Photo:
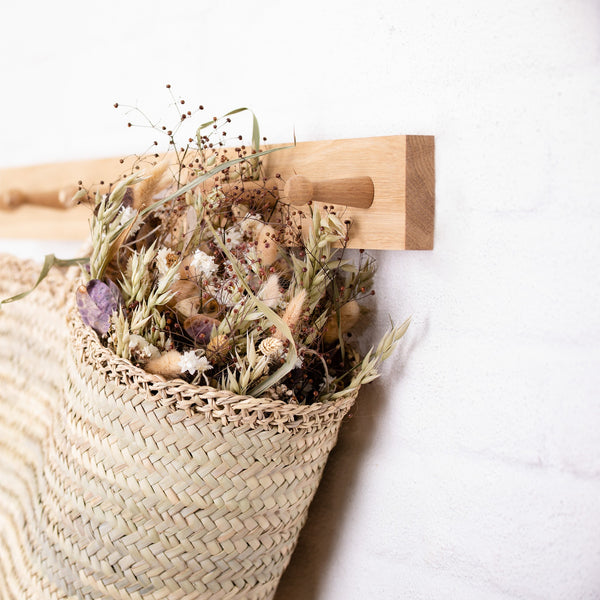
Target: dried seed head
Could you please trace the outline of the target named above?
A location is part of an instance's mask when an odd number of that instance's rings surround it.
[[[306,289],[303,289],[295,295],[290,301],[282,317],[282,319],[293,332],[293,330],[299,321],[304,311],[304,305],[307,295]],[[284,339],[284,334],[280,331],[278,329],[274,335],[280,339]]]
[[[259,350],[264,356],[269,358],[274,359],[278,357],[282,354],[284,346],[282,340],[276,337],[268,337],[261,341],[259,345]]]
[[[145,370],[149,372],[149,373],[161,375],[165,377],[170,378],[180,375],[181,371],[180,361],[182,356],[177,350],[171,350],[156,358],[152,359],[144,365]]]
[[[259,291],[258,298],[264,302],[268,307],[273,308],[278,304],[282,297],[278,276],[275,274],[271,274]]]
[[[163,179],[169,165],[169,161],[165,159],[153,168],[149,176],[134,187],[134,193],[133,208],[139,210],[151,204],[154,198],[165,186]]]
[[[218,362],[224,360],[228,353],[231,347],[231,342],[226,335],[220,334],[211,339],[206,349],[206,355],[211,362]]]
[[[206,315],[215,318],[219,314],[220,310],[220,306],[218,302],[215,298],[209,298],[204,300],[202,307],[202,312]]]

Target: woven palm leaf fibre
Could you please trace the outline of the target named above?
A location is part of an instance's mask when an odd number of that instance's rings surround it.
[[[0,312],[0,374],[3,384],[0,390],[0,522],[0,599],[157,599],[272,599],[281,575],[289,561],[331,448],[335,445],[341,421],[356,399],[353,394],[331,403],[301,405],[244,396],[148,374],[105,348],[74,310],[67,311],[67,282],[56,275],[27,299]],[[23,285],[29,267],[4,258],[0,268]],[[48,302],[41,317],[32,315],[41,301]]]

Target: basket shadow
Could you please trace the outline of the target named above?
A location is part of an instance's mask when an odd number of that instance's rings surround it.
[[[351,498],[359,480],[362,461],[377,432],[377,423],[383,416],[388,399],[384,385],[377,380],[363,390],[351,414],[342,425],[337,443],[330,455],[321,482],[310,507],[308,517],[291,560],[280,581],[274,600],[317,600],[324,577],[338,545],[345,523]]]
[[[330,454],[322,479],[310,507],[307,520],[300,534],[298,543],[287,568],[282,575],[274,600],[318,600],[326,575],[340,542],[344,527],[348,526],[348,514],[352,498],[360,480],[360,473],[369,448],[375,440],[393,394],[401,394],[401,383],[407,366],[414,351],[428,335],[430,326],[429,319],[420,324],[418,335],[402,341],[390,361],[389,372],[393,372],[400,385],[390,386],[385,383],[385,375],[362,388],[355,406],[342,424],[337,443]]]

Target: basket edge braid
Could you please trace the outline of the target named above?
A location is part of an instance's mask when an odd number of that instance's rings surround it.
[[[341,421],[355,402],[358,390],[331,402],[316,402],[312,404],[297,404],[269,398],[256,398],[210,387],[190,384],[181,379],[166,380],[161,376],[148,373],[125,359],[119,357],[102,345],[95,332],[83,324],[76,309],[72,308],[68,314],[68,324],[72,342],[81,359],[90,362],[103,372],[107,380],[119,385],[138,386],[146,391],[148,395],[156,398],[157,405],[170,407],[173,412],[184,410],[190,418],[199,417],[243,427],[268,429],[274,427],[281,431],[312,430],[332,421]]]

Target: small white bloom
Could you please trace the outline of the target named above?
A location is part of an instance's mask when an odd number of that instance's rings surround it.
[[[294,368],[298,369],[302,367],[304,360],[302,356],[298,356],[294,364]]]
[[[119,225],[123,225],[127,224],[130,220],[135,218],[138,214],[137,210],[129,206],[130,207],[124,207],[121,209],[120,216]],[[138,219],[134,221],[132,227],[130,231],[130,235],[136,233],[139,229],[142,223],[142,220]]]
[[[162,247],[157,252],[155,261],[156,265],[159,275],[164,276],[169,270],[171,264],[179,258],[173,251],[166,247]]]
[[[120,225],[123,225],[132,219],[137,215],[137,211],[129,206],[121,208],[120,217],[120,222],[119,220]]]
[[[190,266],[195,269],[198,273],[203,274],[207,277],[209,277],[216,271],[218,267],[215,262],[215,258],[207,254],[201,250],[197,249],[194,253]]]
[[[129,348],[138,359],[142,360],[147,359],[156,358],[161,355],[157,348],[140,335],[134,334],[130,334]]]
[[[188,351],[183,353],[179,361],[179,365],[181,369],[181,373],[189,372],[192,375],[196,374],[197,372],[201,374],[213,368],[205,356],[199,357],[198,356],[195,351]]]
[[[231,250],[243,242],[243,234],[240,230],[238,226],[233,226],[226,230],[221,228],[218,232],[219,236],[223,239],[227,248]]]

